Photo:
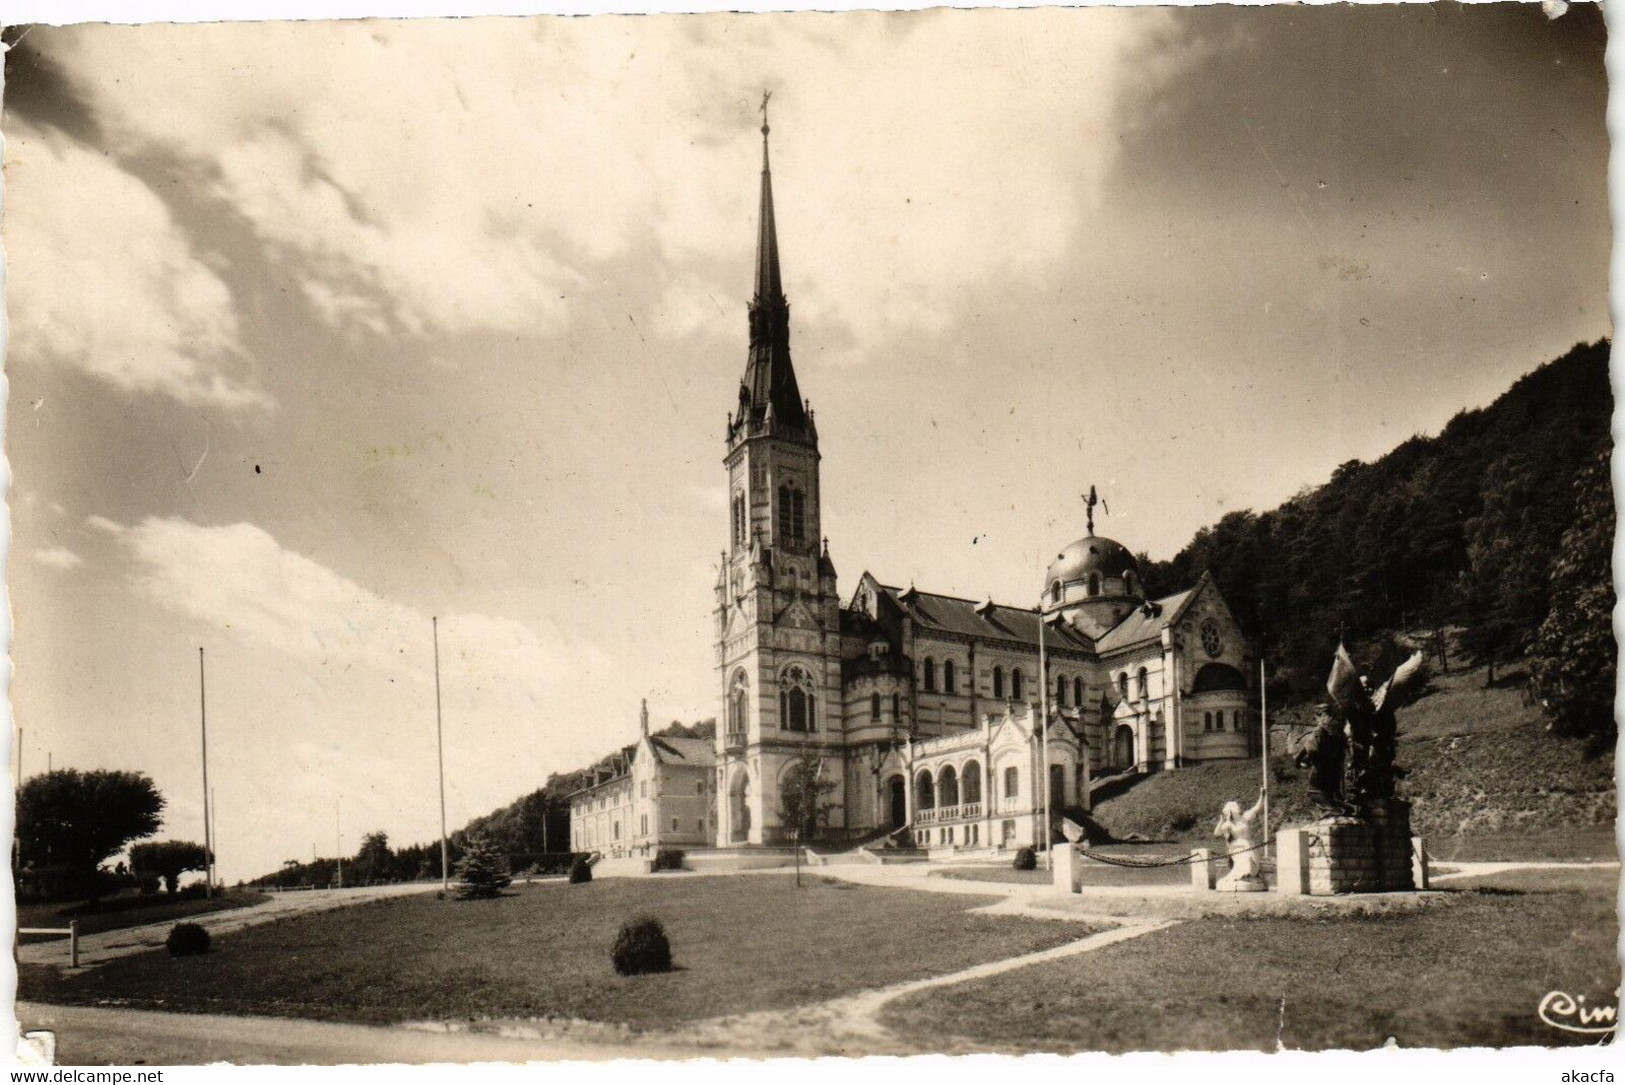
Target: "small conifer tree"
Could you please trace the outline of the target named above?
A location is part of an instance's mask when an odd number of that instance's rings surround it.
[[[512,883],[506,855],[484,836],[470,836],[464,844],[463,855],[455,867],[460,880],[459,892],[462,899],[489,898],[498,896],[502,890]]]

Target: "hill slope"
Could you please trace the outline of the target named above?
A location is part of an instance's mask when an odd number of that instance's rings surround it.
[[[1401,733],[1398,763],[1410,771],[1399,792],[1412,803],[1413,830],[1427,840],[1430,851],[1440,858],[1615,857],[1614,824],[1617,809],[1613,753],[1588,758],[1584,743],[1552,736],[1542,715],[1514,685],[1486,688],[1481,667],[1434,678],[1428,694],[1400,714]],[[1153,775],[1096,806],[1095,819],[1118,836],[1133,833],[1205,846],[1225,800],[1253,801],[1261,778],[1257,760],[1209,763]],[[1304,799],[1305,775],[1285,752],[1271,763],[1271,820],[1274,827],[1314,817]],[[1307,714],[1299,710],[1274,718],[1283,725],[1302,724]],[[1272,744],[1285,746],[1285,726],[1272,729]]]

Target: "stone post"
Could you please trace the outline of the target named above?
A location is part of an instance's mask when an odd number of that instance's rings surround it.
[[[1192,849],[1191,880],[1193,889],[1200,891],[1210,891],[1215,889],[1216,881],[1216,864],[1213,859],[1211,849]]]
[[[1081,893],[1082,877],[1082,858],[1075,847],[1069,845],[1055,845],[1053,852],[1052,884],[1057,891],[1074,894]]]
[[[1417,891],[1427,890],[1429,886],[1428,858],[1423,838],[1414,835],[1411,839],[1412,851],[1412,875],[1414,887]]]
[[[1275,838],[1277,849],[1277,891],[1284,895],[1309,895],[1308,858],[1303,829],[1280,829]]]

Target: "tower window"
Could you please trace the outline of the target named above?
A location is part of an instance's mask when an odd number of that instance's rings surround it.
[[[879,693],[871,693],[870,704],[870,711],[871,719],[878,720],[881,718],[881,699]]]
[[[1003,699],[1004,695],[1004,672],[1002,666],[994,666],[992,674],[992,680],[993,696],[997,699]]]
[[[733,540],[736,547],[741,547],[745,544],[747,535],[746,522],[746,501],[743,492],[737,492],[734,497],[732,504],[732,522]]]
[[[812,691],[812,681],[808,673],[798,666],[792,666],[785,671],[780,681],[780,703],[781,727],[794,732],[806,733],[815,730],[816,699]]]
[[[1058,705],[1064,707],[1067,699],[1067,682],[1064,675],[1057,675],[1056,684],[1056,700]]]
[[[1054,580],[1050,586],[1050,591],[1051,601],[1057,603],[1061,600],[1062,592],[1062,586],[1060,580]]]
[[[1099,575],[1095,573],[1091,573],[1088,578],[1087,585],[1087,594],[1092,597],[1100,594],[1100,586],[1101,584]]]
[[[1082,708],[1084,699],[1083,688],[1081,677],[1073,679],[1073,704]]]
[[[901,699],[898,693],[891,694],[891,704],[892,716],[894,720],[900,720],[901,716]]]
[[[1014,668],[1011,674],[1012,699],[1019,701],[1023,698],[1023,674],[1020,668]]]
[[[805,499],[802,490],[788,483],[781,485],[778,492],[780,529],[788,540],[795,543],[801,543],[805,536]]]
[[[923,663],[923,684],[925,691],[934,692],[936,688],[936,667],[934,659],[927,657]]]
[[[1120,697],[1125,700],[1129,697],[1129,678],[1126,671],[1118,674],[1118,685]]]
[[[951,659],[945,661],[943,667],[943,674],[944,692],[951,694],[957,693],[956,683],[955,664]]]

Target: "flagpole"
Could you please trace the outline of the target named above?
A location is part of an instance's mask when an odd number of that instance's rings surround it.
[[[449,851],[447,838],[444,775],[443,734],[440,675],[438,647],[438,617],[432,617],[432,630],[434,646],[437,740],[441,841],[442,892],[449,892]]]
[[[1051,832],[1050,821],[1051,814],[1050,773],[1048,758],[1048,696],[1047,656],[1045,647],[1043,606],[1041,598],[1038,610],[1039,633],[1040,693],[1040,710],[1043,808],[1041,820],[1046,861],[1046,870],[1053,870],[1053,850],[1050,845]]]
[[[210,790],[208,780],[207,736],[206,723],[206,694],[204,660],[204,648],[199,646],[200,719],[204,829],[206,860],[206,895],[213,897],[214,875],[213,844],[210,811]]]
[[[1264,658],[1259,658],[1261,727],[1261,766],[1263,810],[1263,851],[1265,859],[1270,855],[1269,807],[1268,783],[1269,779],[1269,755],[1266,675]]]

